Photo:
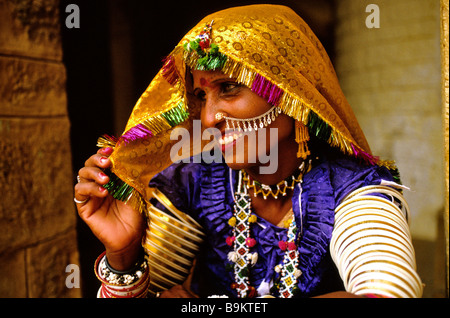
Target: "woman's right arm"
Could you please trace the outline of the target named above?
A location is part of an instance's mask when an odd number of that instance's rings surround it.
[[[79,170],[79,181],[75,186],[75,199],[82,203],[76,203],[79,216],[90,228],[93,233],[102,243],[105,247],[107,259],[112,268],[121,271],[127,270],[133,266],[138,258],[141,251],[141,242],[145,229],[145,221],[142,215],[131,207],[120,201],[113,198],[103,186],[109,182],[109,177],[102,171],[111,167],[111,162],[109,158],[112,152],[112,148],[102,148],[94,155],[87,160],[84,167]]]

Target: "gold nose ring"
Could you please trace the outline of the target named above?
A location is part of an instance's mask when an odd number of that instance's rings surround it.
[[[224,118],[224,114],[221,112],[219,112],[215,114],[215,119],[218,120],[222,120]]]

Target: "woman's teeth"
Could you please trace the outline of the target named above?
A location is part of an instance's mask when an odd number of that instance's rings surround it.
[[[241,132],[234,132],[236,133],[225,135],[227,136],[222,136],[219,140],[219,144],[221,145],[225,145],[229,144],[243,136],[243,133]]]

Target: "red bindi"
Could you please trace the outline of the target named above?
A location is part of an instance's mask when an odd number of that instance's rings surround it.
[[[205,87],[209,87],[209,83],[208,80],[204,79],[206,78],[201,78],[200,81],[201,86]]]

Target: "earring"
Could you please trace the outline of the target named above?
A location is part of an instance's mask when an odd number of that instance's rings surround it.
[[[307,127],[302,123],[301,122],[296,120],[295,123],[296,135],[296,139],[295,139],[299,146],[297,154],[297,157],[300,158],[306,159],[310,154],[307,143],[308,142],[310,138]]]
[[[233,129],[242,130],[245,132],[254,130],[257,131],[259,127],[261,129],[266,127],[270,125],[278,116],[281,112],[281,108],[277,107],[278,106],[274,106],[265,113],[259,116],[251,118],[246,119],[242,119],[229,117],[224,116],[226,123],[226,129]]]

